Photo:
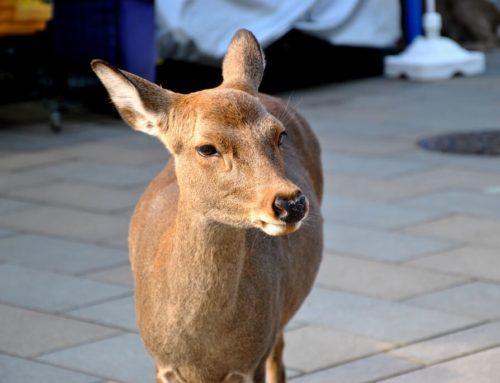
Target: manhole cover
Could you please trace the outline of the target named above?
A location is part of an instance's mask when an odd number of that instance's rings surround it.
[[[493,131],[473,132],[457,133],[453,133],[434,136],[422,139],[418,143],[419,146],[427,150],[458,154],[482,155],[489,156],[500,156],[500,130]]]

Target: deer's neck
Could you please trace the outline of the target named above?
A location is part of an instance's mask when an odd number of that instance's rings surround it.
[[[169,256],[167,268],[167,280],[170,299],[182,306],[189,306],[193,311],[193,315],[199,315],[199,311],[214,312],[227,312],[236,302],[238,296],[242,270],[245,260],[245,231],[211,221],[201,214],[193,213],[193,210],[180,204],[177,214],[176,225],[172,250]]]

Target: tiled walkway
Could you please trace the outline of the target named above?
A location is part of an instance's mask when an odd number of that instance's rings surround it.
[[[425,152],[415,147],[415,139],[432,133],[500,128],[500,71],[491,70],[483,77],[428,84],[374,79],[293,93],[292,100],[313,125],[322,143],[326,181],[325,216],[325,257],[315,288],[287,331],[286,363],[293,383],[422,383],[497,383],[500,375],[500,158],[449,156]],[[133,132],[117,121],[94,116],[69,120],[62,135],[52,136],[43,125],[24,125],[8,122],[0,110],[0,311],[0,383],[46,382],[61,383],[117,382],[138,383],[153,381],[153,367],[136,332],[126,248],[127,225],[133,206],[149,180],[159,171],[167,157],[163,148],[151,138]],[[490,55],[490,68],[498,67],[499,56]],[[24,114],[23,109],[9,109],[11,114]]]

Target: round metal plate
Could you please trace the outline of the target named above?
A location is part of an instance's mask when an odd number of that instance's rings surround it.
[[[474,132],[454,133],[439,135],[421,139],[418,143],[419,146],[427,150],[436,151],[446,153],[493,156],[500,156],[500,130],[492,130],[490,131]]]

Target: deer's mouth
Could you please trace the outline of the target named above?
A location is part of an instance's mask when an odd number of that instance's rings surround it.
[[[268,222],[263,220],[259,220],[255,222],[255,226],[262,230],[267,234],[273,236],[280,236],[290,234],[298,230],[302,226],[302,221],[297,222],[288,224],[283,222],[277,223]]]

